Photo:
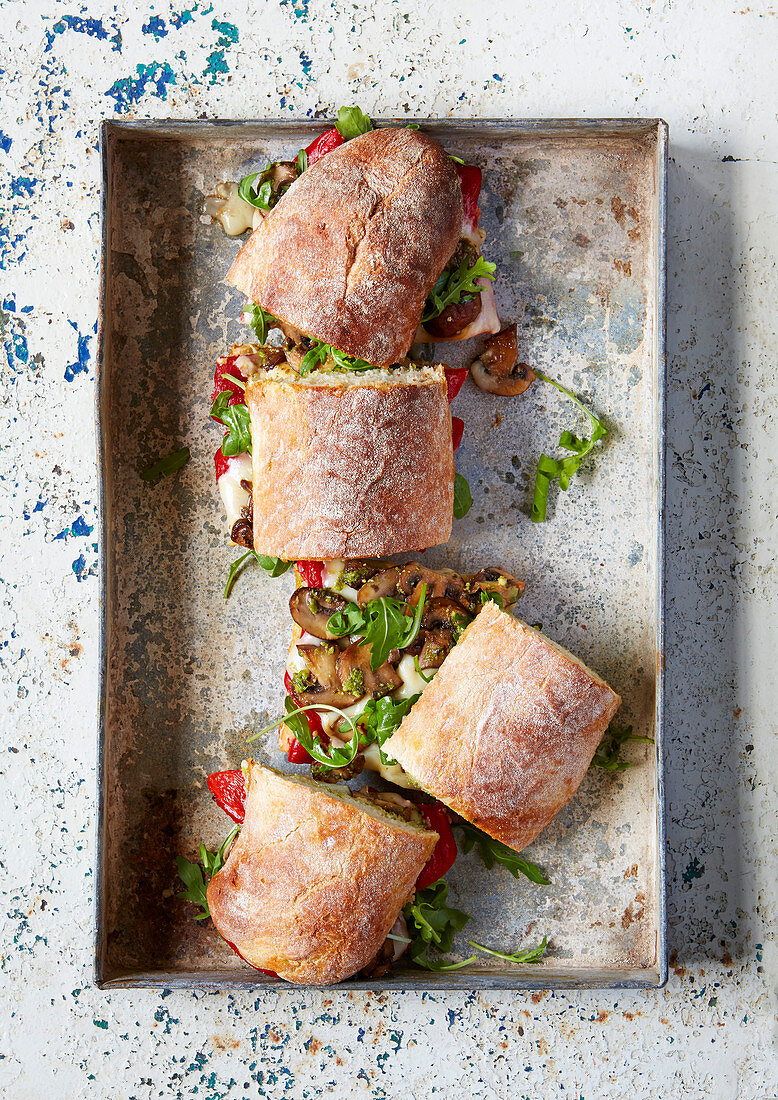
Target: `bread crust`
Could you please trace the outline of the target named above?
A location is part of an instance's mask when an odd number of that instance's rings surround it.
[[[273,971],[289,982],[322,985],[331,984],[352,976],[375,956],[409,896],[438,839],[437,833],[370,816],[354,802],[342,801],[315,787],[301,784],[250,761],[248,768],[245,822],[223,868],[210,882],[206,892],[211,915],[219,932],[252,965]]]
[[[422,370],[404,369],[381,381],[375,375],[343,375],[343,385],[296,381],[290,372],[256,372],[246,386],[246,401],[251,417],[253,464],[253,549],[285,560],[377,557],[446,543],[452,530],[454,469],[450,416],[443,367]]]
[[[385,128],[352,139],[307,169],[249,237],[229,270],[226,280],[287,325],[379,367],[399,361],[411,347],[427,296],[460,240],[463,219],[461,190],[453,163],[434,139],[414,130]]]
[[[467,628],[429,686],[383,748],[419,785],[480,829],[519,852],[534,839],[575,792],[584,777],[600,740],[622,700],[608,685],[565,650],[490,602]]]

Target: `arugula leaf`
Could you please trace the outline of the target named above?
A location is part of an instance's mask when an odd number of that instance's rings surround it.
[[[345,767],[353,761],[359,749],[359,731],[353,719],[339,708],[323,704],[305,706],[299,707],[292,696],[286,696],[285,701],[285,714],[251,735],[247,740],[251,742],[283,723],[287,725],[295,737],[316,762],[328,768],[338,768]],[[318,736],[312,733],[307,721],[303,716],[306,711],[322,710],[339,714],[342,720],[346,721],[353,732],[351,739],[346,746],[323,745]]]
[[[490,601],[496,603],[498,607],[502,609],[504,606],[504,602],[501,594],[493,590],[487,590],[489,591],[482,590],[480,594],[480,600],[483,605]]]
[[[453,828],[461,829],[463,834],[460,844],[463,852],[468,853],[475,847],[486,868],[491,869],[496,863],[500,863],[508,869],[514,878],[518,879],[520,873],[536,884],[549,885],[549,880],[538,866],[524,859],[511,848],[487,835],[468,822],[458,821],[453,823]]]
[[[285,561],[277,557],[257,554],[253,551],[259,564],[268,574],[272,578],[276,578],[287,572],[293,564],[291,561]]]
[[[268,165],[263,171],[254,173],[242,178],[239,184],[238,192],[240,197],[254,207],[267,211],[272,208],[273,202],[272,182],[270,176],[272,165]],[[259,178],[259,184],[254,183]]]
[[[465,163],[463,159],[451,154],[449,154],[450,159],[456,163],[464,166]]]
[[[548,944],[547,936],[544,935],[543,939],[540,944],[535,947],[509,954],[502,953],[488,948],[474,941],[468,941],[469,945],[492,956],[511,962],[518,964],[535,964],[541,961],[546,952]]]
[[[633,726],[629,726],[620,731],[615,730],[606,732],[593,758],[591,766],[599,767],[605,770],[612,771],[623,770],[632,766],[631,762],[621,759],[620,755],[622,744],[632,741],[654,744],[653,739],[642,736],[632,735]]]
[[[210,916],[206,892],[208,883],[223,866],[226,861],[226,854],[235,838],[240,831],[241,826],[236,824],[216,852],[209,852],[202,843],[198,846],[202,865],[187,860],[182,856],[176,856],[178,874],[187,889],[176,894],[178,898],[190,901],[202,910],[194,919],[203,920]]]
[[[420,586],[420,597],[411,617],[406,614],[407,604],[391,597],[382,597],[369,601],[363,609],[352,604],[343,611],[334,613],[328,620],[327,628],[330,633],[340,637],[347,635],[361,636],[363,644],[371,644],[371,667],[375,670],[385,663],[391,650],[395,648],[403,649],[412,644],[419,632],[426,597],[427,587],[426,582]]]
[[[270,328],[277,324],[277,319],[271,314],[267,312],[257,303],[246,304],[246,306],[243,311],[249,315],[249,323],[256,335],[258,342],[264,345],[266,342],[268,334]]]
[[[377,743],[379,747],[379,755],[382,763],[393,767],[397,762],[384,754],[382,747],[384,743],[395,731],[404,717],[421,695],[415,694],[407,698],[395,701],[389,696],[369,700],[363,709],[353,720],[361,728],[362,735],[360,740],[368,744]]]
[[[223,594],[224,599],[228,599],[236,579],[248,559],[253,557],[272,579],[284,574],[291,567],[292,562],[284,561],[278,558],[264,555],[258,555],[253,549],[249,549],[230,566]]]
[[[227,458],[247,452],[252,454],[250,413],[246,405],[242,403],[231,405],[229,403],[233,395],[225,390],[218,394],[213,403],[210,412],[211,417],[222,422],[229,429],[222,443],[222,452]]]
[[[189,461],[190,455],[189,448],[185,446],[169,455],[161,458],[150,464],[140,469],[139,474],[142,480],[149,482],[153,482],[164,476],[170,476],[178,471]]]
[[[454,495],[453,514],[455,518],[460,519],[464,517],[469,511],[472,505],[472,494],[468,483],[464,476],[455,472],[454,487]]]
[[[431,668],[429,676],[426,676],[420,667],[418,656],[414,655],[414,667],[417,674],[426,684],[430,683],[437,672],[437,668]]]
[[[534,489],[531,517],[532,521],[538,523],[546,520],[548,494],[551,482],[558,477],[560,487],[564,492],[568,489],[571,477],[577,472],[586,457],[593,451],[595,444],[609,434],[605,424],[586,408],[575,394],[540,371],[535,371],[537,378],[548,383],[573,400],[592,423],[592,438],[580,437],[569,431],[562,432],[559,442],[559,446],[571,452],[571,456],[561,459],[553,459],[543,452],[538,461]]]
[[[370,131],[374,128],[370,119],[358,106],[350,107],[343,106],[339,110],[336,125],[338,131],[344,139],[348,140]]]
[[[472,267],[468,266],[471,256],[467,252],[456,268],[452,270],[444,269],[427,299],[426,308],[421,320],[422,324],[437,317],[450,305],[460,303],[463,296],[471,297],[481,293],[483,288],[477,284],[476,279],[483,278],[495,280],[496,265],[485,260],[480,255]]]
[[[429,951],[432,947],[442,953],[451,952],[453,945],[454,933],[461,930],[470,918],[465,912],[446,906],[448,886],[442,878],[428,887],[417,892],[414,901],[404,907],[403,912],[411,939],[408,953],[413,962],[426,969],[442,971],[458,969],[475,960],[476,956],[452,964],[429,958]]]
[[[298,178],[308,167],[308,155],[306,149],[302,148],[299,151],[295,160],[295,167]]]
[[[329,357],[333,359],[338,369],[359,372],[375,369],[373,365],[363,360],[351,357],[338,349],[317,340],[312,340],[310,348],[303,358],[298,372],[302,378],[318,366],[325,363]]]

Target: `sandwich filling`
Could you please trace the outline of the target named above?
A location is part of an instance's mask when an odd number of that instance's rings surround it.
[[[500,569],[488,568],[469,576],[448,570],[434,571],[414,562],[402,566],[382,561],[334,561],[319,563],[298,563],[298,577],[305,582],[290,598],[290,611],[297,627],[285,674],[287,716],[278,741],[293,762],[302,759],[301,746],[320,779],[348,779],[369,768],[400,787],[413,788],[413,780],[381,748],[419,697],[469,624],[490,599],[506,610],[514,606],[525,585]]]

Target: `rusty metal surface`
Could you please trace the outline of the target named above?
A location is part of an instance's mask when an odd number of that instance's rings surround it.
[[[541,450],[553,451],[562,428],[582,429],[576,414],[550,387],[533,386],[523,398],[507,402],[466,386],[453,408],[467,423],[457,465],[470,482],[475,503],[447,546],[428,553],[428,560],[466,569],[497,561],[528,580],[520,614],[595,667],[625,697],[621,720],[658,743],[627,750],[637,766],[615,775],[592,770],[576,796],[526,853],[549,871],[551,887],[515,882],[503,868],[486,871],[473,855],[460,858],[449,876],[452,902],[473,915],[464,936],[504,951],[547,934],[554,948],[542,967],[508,968],[482,962],[449,975],[400,970],[382,981],[350,983],[350,988],[529,988],[597,985],[657,985],[665,979],[661,770],[662,558],[661,529],[664,367],[664,126],[655,122],[551,123],[425,124],[454,153],[484,165],[485,254],[498,263],[497,295],[503,321],[518,320],[523,358],[579,392],[613,429],[606,450],[552,506],[548,523],[533,526],[527,515],[535,462]],[[214,359],[239,334],[240,297],[221,281],[237,245],[198,218],[202,193],[223,178],[238,178],[259,161],[296,150],[321,129],[316,124],[106,124],[102,354],[98,402],[102,445],[104,630],[96,973],[101,984],[230,986],[268,984],[227,951],[212,927],[192,921],[187,906],[174,903],[174,855],[193,854],[198,841],[214,846],[226,832],[225,819],[205,791],[205,775],[247,756],[246,734],[278,713],[288,634],[288,577],[273,581],[256,571],[244,575],[227,603],[222,598],[223,579],[236,553],[225,545],[221,509],[214,489],[212,457],[219,433],[206,422]],[[137,476],[138,466],[185,443],[193,458],[180,474],[150,487]],[[440,345],[439,358],[461,361],[463,347]]]

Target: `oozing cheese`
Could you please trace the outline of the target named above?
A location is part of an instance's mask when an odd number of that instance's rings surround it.
[[[218,185],[215,194],[206,197],[203,208],[204,213],[220,223],[228,236],[238,236],[250,229],[257,228],[263,217],[263,212],[250,204],[240,197],[238,183],[230,181]]]
[[[227,516],[228,529],[231,531],[234,524],[241,516],[241,509],[250,503],[250,495],[240,484],[241,480],[252,481],[252,462],[250,454],[245,453],[228,459],[228,468],[219,478],[217,484]]]

